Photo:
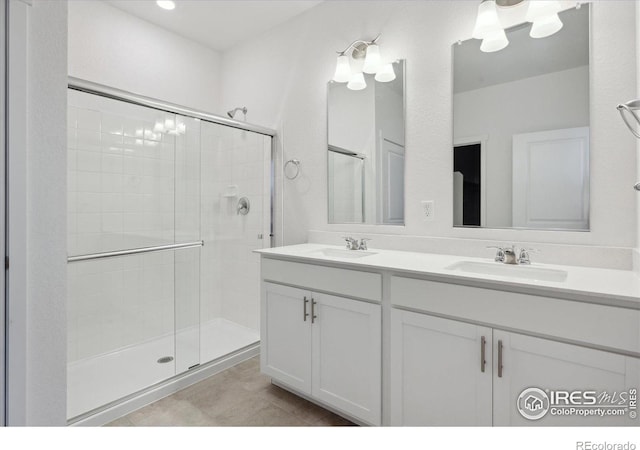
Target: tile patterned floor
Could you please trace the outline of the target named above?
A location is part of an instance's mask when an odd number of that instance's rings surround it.
[[[337,415],[271,384],[270,378],[259,373],[259,357],[255,357],[174,394],[149,405],[112,422],[106,426],[346,426],[354,424]]]

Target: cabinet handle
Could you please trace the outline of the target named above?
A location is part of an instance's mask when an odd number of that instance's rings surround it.
[[[312,297],[311,302],[311,322],[312,324],[315,323],[315,318],[316,320],[317,316],[315,313],[315,306],[317,303]]]
[[[503,344],[501,340],[499,340],[498,343],[498,377],[500,378],[502,377],[503,369]]]
[[[303,303],[303,321],[306,321],[309,315],[307,312],[307,305],[309,301],[305,295]]]
[[[481,336],[481,372],[483,373],[485,372],[486,358],[486,340],[485,336]]]

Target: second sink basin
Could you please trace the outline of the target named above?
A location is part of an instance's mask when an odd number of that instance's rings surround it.
[[[348,259],[360,258],[376,254],[375,252],[364,251],[360,250],[334,249],[336,248],[322,248],[324,249],[315,250],[311,253],[320,254],[327,257],[350,258]]]
[[[565,281],[567,277],[567,272],[563,270],[543,268],[526,265],[511,265],[499,263],[489,263],[470,261],[461,261],[446,267],[447,270],[453,270],[476,274],[480,274],[505,277],[509,277],[533,280],[557,282]]]

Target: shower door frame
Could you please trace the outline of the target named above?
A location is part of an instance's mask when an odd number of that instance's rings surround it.
[[[263,135],[271,137],[269,176],[270,201],[269,220],[269,246],[273,247],[276,241],[274,223],[275,193],[275,178],[276,144],[277,134],[275,130],[234,120],[143,96],[74,77],[68,77],[68,89],[95,95],[135,105],[184,116]],[[206,362],[192,371],[182,373],[92,411],[67,421],[69,425],[81,425],[99,426],[149,403],[189,385],[241,361],[247,357],[255,356],[259,348],[259,342],[212,361]],[[112,252],[68,257],[68,262],[111,257],[118,253],[145,253],[149,251],[162,251],[172,247],[194,247],[203,245],[202,241],[156,247],[135,249],[121,252]]]

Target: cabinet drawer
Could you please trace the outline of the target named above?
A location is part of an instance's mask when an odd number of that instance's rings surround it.
[[[526,331],[542,336],[547,336],[630,352],[640,353],[640,311],[588,303],[480,288],[394,276],[391,280],[391,301],[393,305],[494,326],[500,328]]]
[[[328,292],[353,297],[371,300],[380,302],[382,295],[382,278],[380,274],[337,268],[272,259],[262,257],[261,274],[263,280],[268,281],[303,287],[312,290]]]

